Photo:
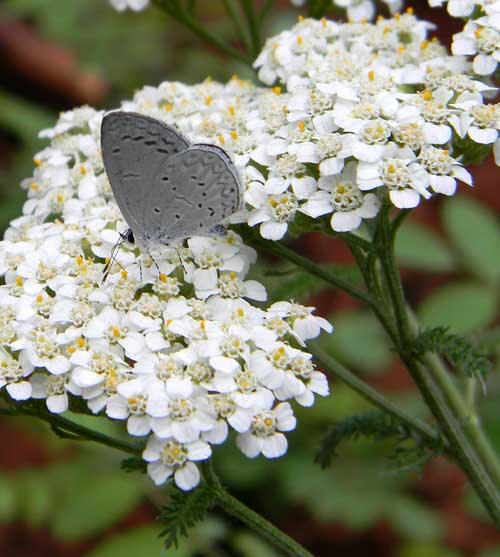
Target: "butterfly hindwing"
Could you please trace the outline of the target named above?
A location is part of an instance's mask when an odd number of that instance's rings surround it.
[[[228,155],[220,148],[210,145],[194,145],[167,160],[152,185],[149,194],[148,200],[144,207],[144,222],[150,223],[152,240],[162,243],[194,235],[213,235],[215,227],[239,209],[241,192],[237,171]]]

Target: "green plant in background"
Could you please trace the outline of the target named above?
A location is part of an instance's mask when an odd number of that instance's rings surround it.
[[[500,228],[488,209],[458,195],[441,204],[446,243],[428,229],[404,219],[420,201],[436,193],[454,194],[457,179],[469,183],[470,177],[460,163],[494,148],[499,120],[497,105],[484,105],[481,93],[492,89],[477,77],[494,72],[487,54],[474,58],[474,74],[426,37],[428,29],[409,12],[371,25],[337,25],[325,19],[304,21],[263,44],[262,24],[271,12],[273,2],[222,2],[241,47],[206,28],[198,18],[198,2],[158,0],[154,3],[213,47],[245,64],[255,62],[261,80],[271,87],[258,89],[234,79],[225,86],[207,82],[194,87],[168,84],[142,90],[126,107],[177,124],[188,137],[223,146],[235,159],[245,183],[246,210],[232,226],[246,244],[286,260],[282,268],[259,266],[254,272],[268,284],[273,305],[262,327],[277,319],[285,331],[258,364],[262,366],[290,350],[282,370],[291,373],[291,358],[305,359],[296,341],[313,339],[325,325],[300,305],[278,302],[286,296],[300,301],[325,287],[343,290],[363,306],[335,317],[336,333],[307,344],[317,363],[343,383],[332,400],[325,399],[298,417],[320,434],[339,404],[339,416],[326,432],[318,450],[307,437],[296,441],[308,458],[290,453],[278,474],[270,463],[242,465],[231,447],[218,447],[217,465],[228,488],[273,477],[276,494],[287,491],[291,500],[304,503],[318,520],[341,519],[354,528],[363,528],[383,516],[407,539],[421,541],[424,555],[439,554],[442,531],[436,514],[401,491],[405,479],[389,476],[382,481],[363,464],[356,472],[335,461],[335,476],[320,472],[311,455],[328,467],[344,441],[366,437],[391,445],[392,468],[408,470],[441,454],[455,462],[465,473],[491,519],[498,525],[500,518],[500,466],[486,435],[494,424],[480,398],[485,390],[496,391],[491,360],[498,350],[498,331],[493,327],[498,293]],[[4,309],[8,314],[15,298],[33,294],[22,291],[24,279],[39,279],[40,267],[30,276],[13,244],[30,241],[29,230],[45,222],[54,227],[80,219],[77,203],[65,205],[67,199],[87,203],[85,187],[96,187],[95,197],[110,201],[102,166],[90,143],[96,144],[101,114],[91,111],[66,114],[48,135],[55,138],[34,175],[31,199],[41,222],[15,221],[7,233],[3,257],[6,277]],[[208,461],[202,464],[203,482],[192,491],[180,492],[172,485],[170,502],[162,506],[163,537],[169,549],[194,527],[196,533],[177,552],[211,551],[225,534],[223,523],[216,521],[204,531],[200,520],[215,507],[233,516],[265,538],[280,553],[299,556],[312,554],[227,492]],[[23,402],[16,385],[41,365],[40,355],[30,356],[28,341],[15,332],[3,344],[5,368],[19,367],[4,378],[14,403],[3,393],[3,414],[38,416],[63,438],[95,441],[133,455],[124,464],[125,470],[144,470],[142,437],[130,441],[119,429],[95,426],[84,401],[94,396],[70,386],[72,416],[64,418],[53,396],[68,397],[55,382],[43,393],[50,410],[36,401]],[[89,224],[68,276],[82,277],[96,291],[120,216],[108,213],[105,225]],[[279,240],[317,231],[345,240],[357,266],[315,264]],[[402,405],[382,395],[346,366],[376,374],[391,361],[396,351],[422,395]],[[462,269],[470,278],[438,288],[413,311],[405,300],[397,263],[426,272],[452,273]],[[142,493],[142,478],[124,482],[107,469],[107,489],[97,489],[91,508],[105,508],[106,502],[126,498],[117,507],[124,515]],[[455,40],[455,50],[463,49],[466,39],[470,56],[486,51],[480,36],[495,32],[492,12],[487,4],[480,11],[463,15],[476,17]],[[104,555],[149,543],[154,532],[149,526],[110,541],[94,553]],[[57,323],[77,322],[53,315],[50,297],[62,302],[56,281],[30,301],[38,313]],[[113,269],[112,292],[117,305],[119,289],[139,281],[128,256],[134,248],[125,248],[124,269]],[[176,263],[174,281],[180,281],[186,298],[207,299],[205,279],[189,278]],[[52,187],[43,174],[57,150],[62,148],[69,182]],[[224,294],[221,280],[236,281],[217,263],[219,297],[228,306],[254,288],[240,271],[237,296]],[[78,327],[81,334],[59,342],[66,352],[85,348],[89,339],[101,338],[89,330],[91,318]],[[78,537],[70,512],[79,495],[77,486],[67,511],[56,517],[56,533]],[[246,554],[274,551],[239,533],[231,541],[231,549]],[[15,513],[16,489],[30,481],[28,476],[4,487],[5,517]],[[143,356],[132,348],[132,337],[124,345],[127,374]],[[92,515],[89,532],[109,526],[117,517]],[[177,294],[159,291],[172,269],[149,281],[164,300]],[[308,2],[309,14],[321,19],[330,3]],[[293,372],[312,392],[311,369]],[[187,245],[194,270],[202,270],[194,243]],[[78,479],[94,473],[82,465],[77,469],[63,468]],[[298,398],[304,393],[288,394],[267,383],[277,398]],[[47,516],[47,496],[41,488],[39,502],[40,516]],[[48,356],[48,375],[62,376],[57,364]],[[373,446],[361,443],[361,454],[374,454]],[[362,496],[348,487],[354,474]],[[166,325],[165,338],[180,334]],[[65,262],[53,263],[62,277]],[[259,436],[254,413],[251,434]],[[8,319],[24,320],[20,310]],[[39,181],[49,189],[38,195]],[[30,362],[16,356],[23,349]],[[410,77],[399,71],[407,63]],[[242,248],[237,234],[230,241]],[[104,408],[88,403],[94,413]],[[358,39],[366,33],[368,46]]]

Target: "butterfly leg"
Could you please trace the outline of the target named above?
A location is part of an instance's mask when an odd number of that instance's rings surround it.
[[[103,275],[102,284],[104,284],[108,277],[110,273],[113,263],[117,263],[123,269],[122,265],[116,260],[118,254],[124,241],[127,241],[134,244],[133,234],[131,229],[127,229],[126,231],[119,233],[120,237],[113,247],[110,256],[107,261],[105,267],[103,271]]]

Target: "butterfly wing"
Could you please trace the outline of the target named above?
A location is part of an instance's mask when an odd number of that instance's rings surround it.
[[[155,119],[132,112],[115,111],[108,114],[103,118],[101,130],[101,143],[104,166],[118,205],[126,221],[138,239],[144,238],[147,221],[143,220],[143,207],[152,186],[157,180],[157,175],[164,167],[166,160],[187,148],[189,144],[175,129]]]
[[[150,190],[148,202],[144,206],[144,222],[148,222],[152,235],[151,240],[162,243],[195,235],[212,235],[214,228],[239,208],[241,199],[241,187],[236,168],[225,151],[213,145],[193,145],[165,162]]]

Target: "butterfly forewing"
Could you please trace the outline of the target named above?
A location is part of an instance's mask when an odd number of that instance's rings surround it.
[[[240,199],[240,185],[237,172],[229,157],[223,150],[211,145],[194,145],[166,161],[151,187],[148,200],[144,207],[144,221],[149,223],[153,241],[164,243],[174,239],[183,238],[194,235],[212,235],[213,228],[239,209]]]
[[[101,142],[104,166],[118,205],[126,221],[138,239],[144,238],[149,227],[143,219],[145,202],[148,198],[149,190],[157,181],[158,174],[162,171],[167,160],[188,147],[188,142],[173,128],[155,119],[135,113],[118,111],[107,114],[103,119],[101,131]]]

